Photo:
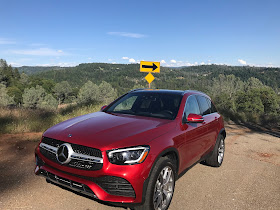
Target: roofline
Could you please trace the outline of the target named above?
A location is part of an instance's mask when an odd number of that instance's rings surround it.
[[[128,92],[131,92],[143,90],[160,90],[175,91],[182,91],[183,93],[183,94],[191,92],[195,93],[199,93],[202,94],[207,95],[207,94],[201,91],[193,90],[184,90],[186,91],[182,90],[177,90],[163,89],[158,89],[144,88],[137,88],[139,89],[134,89]]]
[[[128,92],[132,92],[140,90],[145,90],[149,88],[137,88],[139,89],[134,89]]]
[[[185,90],[184,93],[192,92],[196,93],[200,93],[206,95],[207,95],[207,94],[201,91],[193,90]]]

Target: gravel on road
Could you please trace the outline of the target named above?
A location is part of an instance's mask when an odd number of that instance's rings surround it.
[[[227,132],[225,158],[221,168],[214,168],[201,164],[197,164],[177,180],[173,199],[169,209],[171,210],[180,209],[202,210],[219,209],[275,209],[279,210],[280,206],[280,138],[264,133],[253,131],[247,128],[233,124],[229,124],[225,127]],[[51,184],[46,183],[43,177],[38,177],[34,175],[34,149],[40,139],[40,133],[30,133],[26,134],[9,134],[0,136],[0,209],[6,210],[11,209],[60,209],[95,210],[123,209],[116,207],[110,206],[79,195]]]

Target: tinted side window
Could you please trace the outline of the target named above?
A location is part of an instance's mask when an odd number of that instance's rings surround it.
[[[207,98],[206,98],[202,96],[196,96],[199,104],[200,110],[200,114],[202,115],[206,115],[211,113],[210,107],[207,101]]]
[[[217,112],[217,110],[212,101],[209,100],[209,101],[211,108],[211,113],[213,113]]]
[[[184,114],[185,118],[186,117],[191,113],[196,114],[200,114],[200,112],[198,104],[195,96],[189,96],[186,102]]]

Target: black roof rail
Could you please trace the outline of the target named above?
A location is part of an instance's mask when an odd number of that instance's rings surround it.
[[[137,88],[139,89],[134,89],[128,92],[134,92],[135,91],[149,89],[147,88]]]
[[[201,91],[193,90],[186,90],[183,92],[192,92],[201,93],[207,95],[207,94]]]

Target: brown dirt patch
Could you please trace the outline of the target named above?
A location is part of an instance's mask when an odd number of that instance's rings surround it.
[[[264,157],[269,158],[273,156],[274,156],[274,154],[264,153],[257,153],[260,157]]]

